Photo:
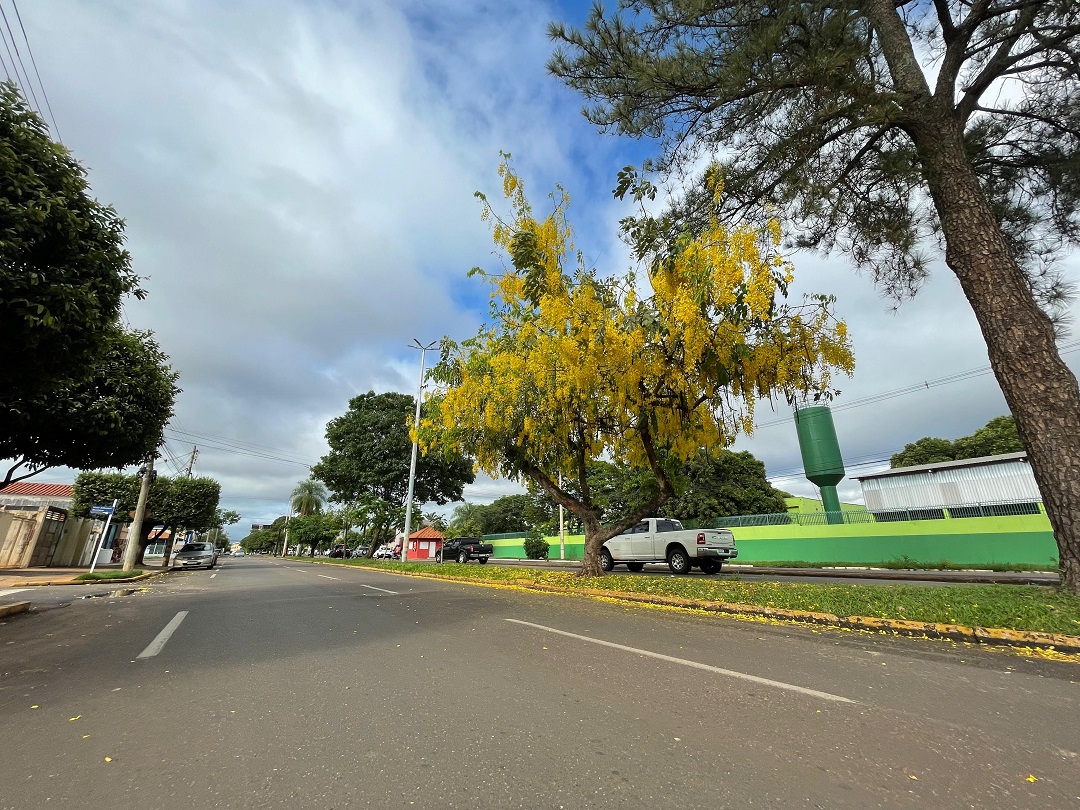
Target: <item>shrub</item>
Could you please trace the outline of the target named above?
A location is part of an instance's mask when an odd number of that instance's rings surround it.
[[[545,540],[539,537],[534,536],[526,539],[523,544],[526,555],[528,559],[547,559],[549,554],[550,544]]]

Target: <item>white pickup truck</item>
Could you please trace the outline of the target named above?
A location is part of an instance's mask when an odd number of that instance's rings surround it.
[[[647,518],[622,534],[606,541],[601,551],[601,565],[605,571],[611,571],[617,564],[625,564],[630,571],[641,571],[646,563],[666,562],[674,574],[688,574],[695,565],[706,575],[720,572],[724,560],[736,558],[738,554],[732,532],[727,529],[685,529],[678,520],[663,518]]]

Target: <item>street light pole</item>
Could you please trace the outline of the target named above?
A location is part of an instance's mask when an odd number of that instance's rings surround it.
[[[415,438],[412,443],[404,532],[401,555],[401,561],[405,562],[407,558],[408,546],[411,529],[412,509],[418,448],[418,442]],[[424,385],[424,379],[426,351],[432,349],[437,343],[436,340],[425,346],[415,338],[409,348],[416,348],[421,350],[421,363],[414,421],[414,433],[418,433],[420,422],[421,402]]]

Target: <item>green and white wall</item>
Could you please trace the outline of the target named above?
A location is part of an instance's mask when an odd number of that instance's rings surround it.
[[[944,562],[973,567],[995,564],[1024,564],[1038,568],[1055,567],[1058,561],[1056,544],[1046,514],[996,517],[957,518],[897,522],[808,525],[793,524],[732,528],[739,552],[738,563],[801,562],[872,564],[906,559],[927,564]],[[525,558],[522,536],[497,535],[484,538],[495,546],[495,558]],[[565,540],[565,559],[582,559],[584,540],[582,535],[566,535]],[[548,536],[550,560],[560,558],[559,536]]]

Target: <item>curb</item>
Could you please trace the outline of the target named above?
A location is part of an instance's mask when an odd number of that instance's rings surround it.
[[[999,628],[989,628],[858,616],[840,617],[833,614],[783,609],[733,603],[699,601],[674,597],[595,590],[573,590],[532,583],[514,583],[510,586],[543,592],[577,594],[608,599],[707,611],[731,615],[755,616],[776,620],[835,627],[872,632],[888,632],[902,636],[953,640],[973,643],[1012,646],[1048,650],[1071,654],[1080,652],[1080,636]],[[507,583],[482,579],[483,584],[507,586]],[[462,583],[471,580],[454,580]]]
[[[0,618],[25,612],[29,610],[31,606],[31,602],[19,602],[1,606],[0,607]]]
[[[123,583],[134,582],[150,578],[159,574],[168,573],[165,571],[155,571],[151,572],[145,572],[137,576],[128,578],[97,579],[85,580],[72,579],[62,580],[54,580],[30,582],[24,582],[12,587],[39,587],[69,585],[98,585],[116,583]]]
[[[382,573],[431,578],[461,583],[530,590],[538,592],[576,595],[699,610],[731,615],[755,616],[770,619],[872,632],[886,632],[909,637],[944,639],[973,643],[1032,648],[1070,654],[1080,653],[1080,636],[999,628],[970,627],[959,625],[857,616],[841,617],[826,613],[783,609],[733,603],[699,601],[676,597],[585,589],[570,589],[524,581],[518,582],[456,577],[436,573],[386,570]],[[347,564],[315,561],[315,564],[354,568]]]

